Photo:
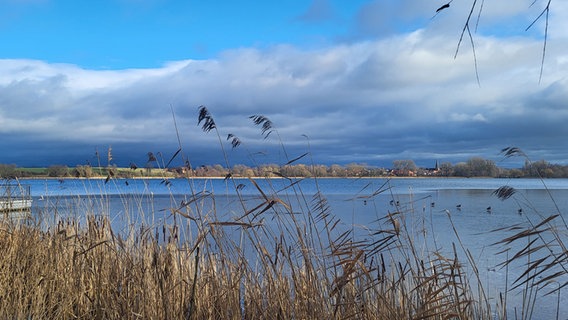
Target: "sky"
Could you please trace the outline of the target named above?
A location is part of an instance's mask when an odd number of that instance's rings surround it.
[[[419,166],[432,167],[436,161],[455,164],[476,156],[492,160],[501,166],[522,166],[525,159],[504,159],[500,152],[504,147],[520,147],[530,159],[568,165],[568,3],[551,1],[544,62],[541,66],[546,24],[545,15],[530,26],[544,10],[547,0],[518,0],[452,1],[449,8],[436,12],[448,0],[291,0],[285,1],[101,0],[86,2],[71,0],[0,0],[0,163],[27,166],[108,164],[109,147],[112,155],[110,163],[123,166],[133,163],[143,165],[152,151],[163,164],[175,155],[174,166],[187,160],[194,166],[211,164],[234,165],[284,164],[305,154],[297,163],[340,164],[357,163],[389,168],[395,160],[412,160]],[[216,129],[205,133],[198,124],[199,106],[205,106],[216,123]],[[268,137],[249,117],[261,114],[273,123]],[[228,134],[238,137],[241,144],[233,149]],[[469,38],[466,23],[470,11]]]

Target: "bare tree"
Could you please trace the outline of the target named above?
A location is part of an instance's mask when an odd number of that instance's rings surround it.
[[[403,174],[404,175],[408,175],[412,170],[412,172],[416,171],[417,167],[414,161],[412,160],[394,160],[393,163],[393,169]]]

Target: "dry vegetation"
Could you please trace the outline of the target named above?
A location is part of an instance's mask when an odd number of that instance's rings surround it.
[[[492,301],[486,296],[475,262],[464,245],[458,241],[448,253],[429,246],[424,228],[417,228],[409,217],[414,210],[398,208],[380,217],[369,230],[370,237],[360,238],[331,212],[323,194],[305,195],[295,179],[290,179],[287,190],[261,189],[254,180],[250,180],[258,191],[254,201],[241,197],[239,184],[234,186],[240,201],[240,210],[227,215],[216,210],[214,195],[202,190],[196,192],[188,178],[188,200],[169,210],[171,222],[161,225],[140,223],[119,231],[112,230],[109,212],[91,212],[82,217],[60,220],[52,226],[39,221],[15,221],[6,217],[0,225],[0,318],[26,319],[385,319],[507,319],[506,292],[500,301]],[[511,228],[517,234],[503,241],[509,243],[531,238],[531,242],[506,261],[505,265],[518,259],[527,258],[527,272],[516,282],[527,294],[526,304],[516,318],[531,319],[530,305],[534,303],[533,290],[561,276],[568,258],[559,232],[550,225],[556,216],[534,224],[529,229]],[[205,109],[199,120],[206,120],[206,132],[215,129],[215,124]],[[368,196],[368,200],[390,189],[386,184]],[[507,189],[497,195],[510,197],[515,191]],[[263,134],[270,134],[271,128],[263,125]],[[267,124],[263,118],[254,118],[258,124]],[[543,256],[536,253],[555,249]]]
[[[419,256],[415,250],[414,237],[407,234],[399,222],[401,215],[397,213],[382,222],[389,227],[378,232],[374,242],[353,242],[349,232],[337,232],[341,223],[326,212],[325,200],[314,198],[313,211],[305,214],[289,214],[286,203],[268,196],[242,219],[221,222],[214,212],[197,212],[186,207],[174,209],[179,217],[197,233],[178,235],[181,225],[143,227],[134,229],[124,237],[114,234],[107,217],[90,215],[84,226],[73,220],[68,220],[46,230],[38,226],[7,220],[0,227],[0,318],[41,318],[58,319],[81,318],[116,319],[120,318],[169,319],[400,319],[449,318],[476,319],[489,317],[476,301],[457,255],[452,258],[434,254],[431,258]],[[262,222],[269,209],[277,212],[277,222],[269,225]]]

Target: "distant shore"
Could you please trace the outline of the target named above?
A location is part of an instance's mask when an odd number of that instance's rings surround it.
[[[304,177],[300,176],[296,177],[287,177],[273,176],[269,177],[263,176],[254,176],[250,177],[242,176],[230,177],[233,179],[252,179],[256,180],[265,179],[272,179],[276,180],[285,179],[292,179],[296,180],[301,179],[461,179],[465,178],[486,179],[511,179],[508,177],[487,177],[481,176],[477,177],[437,176],[346,176],[340,177],[332,176]],[[202,176],[192,177],[168,177],[146,176],[137,176],[135,177],[113,177],[109,180],[154,180],[177,179],[188,179],[211,180],[223,180],[228,178],[219,176],[201,177]],[[34,177],[22,177],[17,180],[105,180],[109,178],[102,176],[86,177],[72,177],[68,176],[64,177],[51,177],[38,176]]]

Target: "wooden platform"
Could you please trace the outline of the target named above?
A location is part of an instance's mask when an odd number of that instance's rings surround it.
[[[0,184],[0,212],[30,211],[33,203],[32,199],[29,185],[13,184]]]

